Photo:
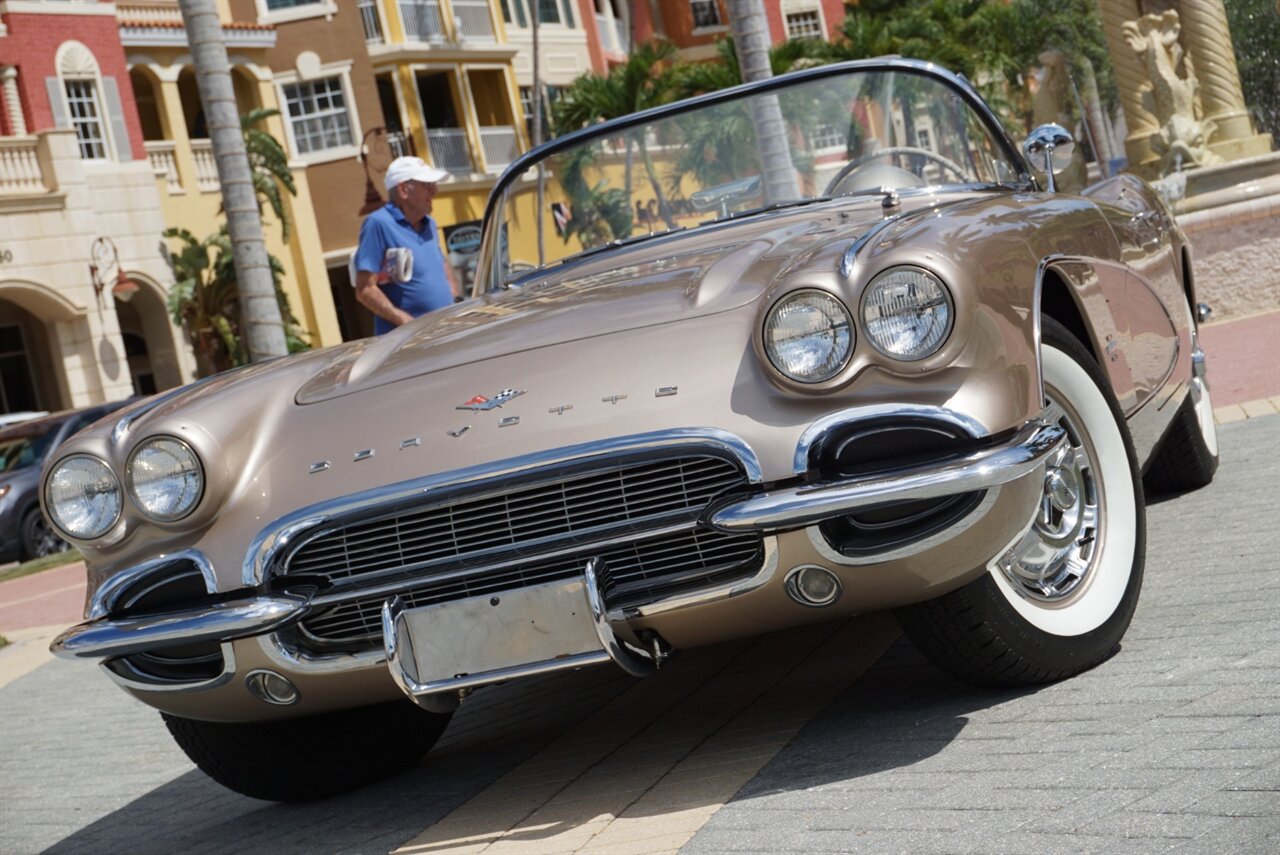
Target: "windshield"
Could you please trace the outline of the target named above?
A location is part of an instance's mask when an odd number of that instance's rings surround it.
[[[500,288],[529,271],[616,243],[701,226],[766,208],[889,189],[901,192],[918,188],[1016,183],[1019,171],[1003,144],[969,99],[947,81],[918,71],[882,66],[857,68],[711,104],[697,103],[610,136],[606,128],[545,156],[508,183],[493,206],[481,268],[485,288]]]

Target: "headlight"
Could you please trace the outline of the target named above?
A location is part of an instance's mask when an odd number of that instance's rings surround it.
[[[172,521],[180,519],[190,513],[201,497],[203,486],[203,472],[197,456],[185,442],[171,437],[157,437],[145,441],[134,450],[126,468],[126,482],[131,496],[138,507],[148,517],[160,521]]]
[[[769,359],[776,369],[791,380],[807,383],[817,383],[834,377],[847,362],[853,348],[853,332],[849,313],[840,301],[824,291],[797,291],[785,297],[773,306],[766,319],[764,329],[764,346]]]
[[[84,455],[73,455],[59,462],[49,474],[45,483],[46,508],[52,521],[64,532],[78,539],[92,539],[102,536],[112,528],[120,516],[122,495],[119,483],[109,468],[100,460]]]
[[[951,298],[945,286],[936,276],[922,268],[903,266],[889,269],[878,275],[867,288],[862,303],[862,323],[869,340],[880,353],[895,359],[910,361],[922,359],[935,353],[945,341],[952,323]]]

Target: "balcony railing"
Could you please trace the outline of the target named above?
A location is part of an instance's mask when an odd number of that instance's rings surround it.
[[[486,170],[491,173],[499,172],[512,162],[519,154],[518,140],[515,128],[510,126],[491,126],[480,128],[480,135]]]
[[[374,0],[358,0],[357,5],[360,13],[366,44],[382,44],[384,40],[381,24]]]
[[[442,42],[446,37],[440,7],[439,0],[399,0],[398,7],[404,26],[406,40],[413,41]]]
[[[459,39],[469,41],[495,41],[494,25],[490,13],[488,0],[453,0],[452,6]]]
[[[147,141],[144,145],[151,168],[157,176],[165,176],[167,191],[172,195],[177,195],[184,192],[175,157],[175,143],[171,141]]]
[[[47,192],[39,161],[37,136],[22,136],[20,137],[0,137],[0,194],[22,195]]]
[[[177,0],[117,0],[115,7],[117,20],[131,23],[152,24],[181,27],[183,21]]]
[[[465,130],[458,128],[428,129],[427,137],[433,163],[437,167],[458,175],[468,175],[474,171],[468,147]]]
[[[211,192],[220,190],[220,183],[218,178],[216,161],[213,154],[211,141],[207,139],[192,139],[191,144],[196,173],[197,187],[202,192]]]

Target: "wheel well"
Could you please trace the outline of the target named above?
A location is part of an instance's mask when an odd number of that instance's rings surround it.
[[[1043,276],[1040,304],[1041,313],[1059,322],[1090,352],[1096,362],[1102,364],[1094,345],[1090,331],[1060,274],[1049,268]]]

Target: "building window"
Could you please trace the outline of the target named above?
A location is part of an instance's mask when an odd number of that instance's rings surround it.
[[[381,44],[384,40],[379,14],[375,4],[375,0],[358,0],[357,6],[360,13],[366,44]]]
[[[815,127],[810,139],[811,147],[818,150],[845,147],[846,134],[838,127],[825,123],[821,123]]]
[[[695,28],[712,27],[722,26],[722,22],[718,4],[718,0],[691,0],[690,4]]]
[[[66,94],[68,114],[76,133],[81,158],[92,160],[106,159],[108,155],[105,134],[102,122],[102,113],[97,96],[96,86],[94,80],[65,80],[64,84]]]
[[[800,12],[794,12],[786,14],[786,27],[788,38],[793,39],[805,39],[814,38],[821,39],[823,35],[819,14],[817,10],[811,10]]]
[[[266,4],[268,11],[273,11],[319,4],[323,0],[266,0]]]
[[[283,84],[282,88],[296,149],[299,154],[307,154],[354,144],[350,118],[340,76],[315,80]]]
[[[538,21],[542,24],[561,24],[561,14],[556,0],[535,0],[538,11]]]

